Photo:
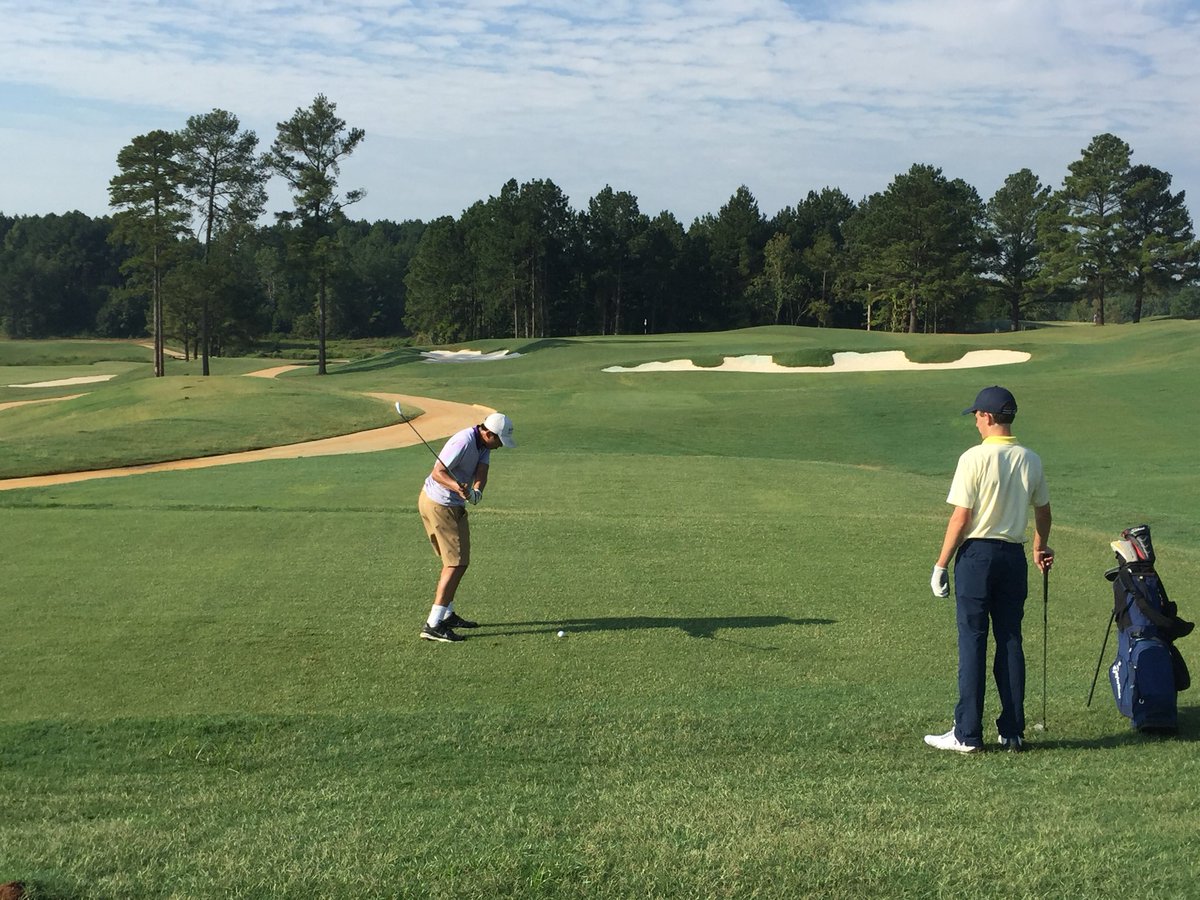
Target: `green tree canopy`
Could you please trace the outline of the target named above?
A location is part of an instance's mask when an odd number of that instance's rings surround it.
[[[267,157],[268,165],[286,180],[293,197],[293,210],[278,214],[281,222],[295,222],[300,226],[295,236],[300,242],[303,257],[316,282],[318,317],[318,373],[326,374],[326,346],[328,279],[332,259],[335,255],[333,244],[334,230],[345,207],[362,199],[366,191],[357,189],[338,194],[338,180],[342,161],[352,153],[366,136],[362,128],[347,128],[346,122],[336,115],[336,105],[320,93],[308,108],[297,108],[292,117],[277,125],[277,136]]]
[[[240,123],[235,115],[218,108],[206,114],[190,116],[186,127],[175,135],[183,187],[199,221],[205,266],[214,265],[214,237],[225,236],[228,252],[222,263],[236,250],[236,242],[241,233],[261,216],[266,202],[265,184],[268,176],[267,161],[257,155],[258,138],[253,131],[239,131]],[[199,307],[199,346],[201,350],[203,375],[209,375],[210,329],[214,302],[220,310],[229,305],[229,296],[223,293],[204,289]],[[212,277],[209,284],[219,283],[223,279]]]
[[[1051,189],[1043,185],[1034,173],[1026,168],[1010,175],[986,206],[986,238],[984,246],[989,279],[995,286],[1004,304],[1013,330],[1019,330],[1023,311],[1039,296],[1034,289],[1041,267],[1041,244],[1038,238],[1038,223],[1048,207]]]
[[[25,216],[0,221],[0,325],[11,338],[33,338],[90,333],[97,331],[99,315],[112,289],[120,285],[120,252],[107,241],[112,225],[108,218],[92,218],[74,210],[63,215]]]
[[[1183,191],[1171,193],[1171,174],[1147,165],[1135,165],[1128,170],[1122,202],[1123,235],[1130,262],[1129,276],[1134,296],[1133,322],[1140,321],[1144,299],[1148,292],[1157,291],[1195,277],[1200,259],[1200,247],[1196,242]]]
[[[633,270],[637,263],[635,247],[650,222],[639,210],[637,199],[628,191],[615,191],[607,185],[589,201],[587,211],[580,216],[581,229],[591,276],[590,282],[599,321],[599,334],[622,334],[622,305]]]
[[[431,221],[425,228],[406,274],[407,299],[404,321],[407,328],[415,335],[432,343],[446,343],[476,337],[479,323],[478,299],[474,287],[474,263],[467,245],[465,229],[449,215]]]
[[[760,307],[768,321],[777,324],[795,324],[801,313],[805,287],[802,275],[802,255],[792,244],[792,239],[785,233],[779,232],[768,240],[764,249],[762,271],[752,280],[749,292],[750,299]]]
[[[762,270],[764,249],[769,236],[766,221],[753,194],[747,186],[741,185],[717,214],[704,216],[693,225],[692,231],[697,232],[706,239],[712,275],[719,300],[732,320],[731,324],[742,325],[760,324],[761,308],[751,297],[750,288],[755,278]]]
[[[1061,189],[1054,194],[1039,224],[1039,236],[1045,248],[1040,288],[1051,291],[1071,288],[1081,291],[1092,301],[1097,321],[1105,324],[1105,297],[1113,288],[1126,284],[1132,263],[1129,242],[1125,234],[1123,196],[1127,185],[1131,152],[1128,144],[1110,133],[1094,137],[1079,159],[1070,164]]]
[[[885,192],[873,195],[862,203],[846,227],[857,282],[871,286],[872,295],[887,299],[891,306],[891,325],[914,333],[923,321],[927,329],[937,330],[940,323],[962,313],[974,296],[983,206],[976,190],[960,179],[947,180],[939,168],[915,163],[907,173],[897,176]]]
[[[179,239],[188,227],[188,207],[181,190],[182,172],[178,158],[176,138],[171,132],[156,130],[135,138],[118,153],[118,174],[111,179],[109,187],[110,203],[116,210],[112,239],[133,247],[133,252],[121,269],[131,276],[135,290],[146,289],[151,299],[156,377],[165,375],[163,303],[163,282],[172,257],[179,248]]]

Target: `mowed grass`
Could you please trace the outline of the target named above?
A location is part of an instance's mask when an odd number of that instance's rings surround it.
[[[1109,896],[1129,890],[1163,898],[1194,893],[1195,742],[1200,726],[1193,690],[1180,695],[1182,735],[1167,741],[1130,733],[1102,680],[1091,709],[1084,706],[1110,605],[1108,541],[1129,524],[1151,522],[1167,587],[1191,619],[1190,587],[1200,574],[1194,410],[1200,329],[1189,323],[1147,323],[1136,328],[1054,329],[1008,336],[914,338],[798,329],[530,343],[519,360],[454,366],[411,365],[407,354],[325,379],[293,378],[316,391],[388,390],[489,404],[514,416],[521,448],[496,452],[486,502],[471,513],[477,557],[460,593],[460,610],[487,623],[459,647],[417,641],[438,569],[421,533],[414,502],[430,461],[423,447],[377,454],[264,463],[0,493],[0,536],[7,572],[0,594],[0,881],[21,878],[41,897],[746,897]],[[1050,584],[1047,732],[1029,734],[1034,752],[961,757],[928,750],[920,735],[949,727],[954,699],[955,642],[952,606],[929,596],[928,576],[949,512],[943,502],[956,456],[978,438],[961,411],[982,385],[1008,384],[1022,403],[1016,433],[1044,455],[1051,478],[1058,563]],[[1026,365],[978,370],[831,376],[601,374],[604,365],[695,356],[917,348],[934,355],[1000,346],[1034,353]],[[1035,578],[1026,625],[1029,721],[1041,718],[1041,591]]]

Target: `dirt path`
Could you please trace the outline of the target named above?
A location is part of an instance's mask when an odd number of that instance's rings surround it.
[[[104,478],[118,477],[143,473],[194,469],[270,459],[284,459],[371,452],[407,447],[419,443],[419,439],[409,424],[399,423],[358,433],[276,447],[205,457],[109,469],[7,479],[0,479],[0,490],[48,486]],[[477,423],[494,410],[488,407],[389,393],[371,393],[367,395],[392,405],[397,401],[426,410],[415,422],[415,426],[427,441],[447,437],[461,429]]]

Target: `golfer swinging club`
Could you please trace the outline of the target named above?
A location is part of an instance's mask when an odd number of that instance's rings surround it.
[[[1010,429],[1018,408],[1014,396],[1002,386],[985,387],[964,415],[973,414],[982,442],[960,456],[947,500],[953,508],[930,584],[936,597],[949,597],[948,563],[953,558],[958,632],[958,699],[952,729],[944,734],[925,736],[924,741],[934,748],[969,753],[983,748],[982,716],[986,681],[985,669],[989,620],[996,639],[993,670],[1002,706],[997,724],[1000,745],[1011,752],[1024,750],[1025,660],[1022,645],[1021,624],[1027,592],[1027,566],[1023,547],[1030,505],[1034,508],[1033,563],[1044,573],[1053,565],[1053,552],[1047,543],[1051,527],[1049,494],[1040,456],[1017,443]]]
[[[443,642],[464,641],[452,628],[476,628],[479,623],[459,617],[453,610],[455,594],[469,564],[470,544],[467,503],[479,504],[488,480],[490,452],[502,446],[515,447],[512,422],[506,415],[496,412],[487,416],[482,423],[460,431],[449,438],[443,447],[419,495],[418,506],[424,527],[435,553],[441,558],[442,568],[430,614],[419,635],[422,639]]]

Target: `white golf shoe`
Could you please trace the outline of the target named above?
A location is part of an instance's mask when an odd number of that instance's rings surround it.
[[[926,735],[924,739],[925,743],[932,747],[942,750],[950,750],[962,753],[971,753],[981,751],[981,747],[968,745],[958,740],[953,728],[946,733],[939,735]]]

